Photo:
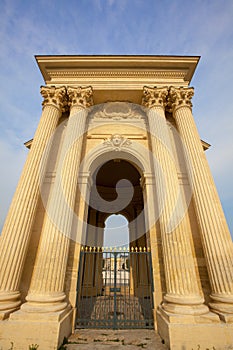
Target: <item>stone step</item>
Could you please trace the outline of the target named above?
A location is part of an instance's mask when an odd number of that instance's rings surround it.
[[[111,330],[79,329],[68,339],[67,350],[89,350],[106,349],[116,350],[120,349],[125,350],[134,350],[142,348],[150,350],[167,350],[167,347],[162,343],[161,339],[157,333],[153,330],[137,329],[139,330],[119,330],[115,331]]]

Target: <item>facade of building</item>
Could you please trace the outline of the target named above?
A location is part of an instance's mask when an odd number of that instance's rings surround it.
[[[204,152],[210,146],[200,139],[192,114],[192,97],[195,91],[189,85],[200,57],[172,56],[36,56],[37,62],[46,84],[40,88],[43,99],[42,115],[33,139],[25,144],[30,150],[0,238],[0,347],[6,350],[12,341],[16,349],[23,350],[33,343],[38,343],[41,349],[55,349],[77,328],[77,320],[82,321],[79,311],[82,302],[99,304],[108,297],[113,301],[107,317],[103,312],[102,327],[112,318],[114,328],[135,324],[137,316],[147,328],[152,325],[170,349],[212,348],[227,349],[233,344],[233,258],[232,241],[216,189]],[[126,217],[129,223],[129,246],[126,251],[109,248],[108,253],[102,248],[105,220],[112,214],[120,214]],[[117,300],[123,300],[122,305],[126,302],[126,292],[129,309],[117,309]],[[90,327],[95,324],[96,311],[89,321],[85,318],[85,326]],[[130,315],[139,304],[140,310],[132,320]],[[145,311],[145,304],[151,307],[153,317],[149,317],[149,310]],[[102,281],[108,273],[110,282],[108,286]],[[119,282],[127,274],[127,281]]]

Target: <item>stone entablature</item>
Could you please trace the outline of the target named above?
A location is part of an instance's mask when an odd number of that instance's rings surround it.
[[[91,83],[94,92],[93,96],[96,105],[110,100],[115,101],[130,101],[134,103],[141,104],[141,92],[144,86],[165,86],[188,86],[191,80],[200,57],[198,56],[48,56],[36,56],[36,59],[46,84],[59,86],[68,85],[76,85],[87,86]]]

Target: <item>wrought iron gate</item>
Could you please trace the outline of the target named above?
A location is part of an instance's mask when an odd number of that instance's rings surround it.
[[[150,253],[146,248],[142,248],[120,249],[107,249],[84,247],[81,251],[80,259],[79,276],[77,288],[77,311],[76,328],[110,328],[114,329],[135,328],[153,328],[154,323],[153,318],[152,278],[151,257]]]

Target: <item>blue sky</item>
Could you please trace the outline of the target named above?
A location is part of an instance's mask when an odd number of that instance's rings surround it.
[[[233,164],[233,99],[232,95],[233,63],[233,0],[176,0],[110,0],[30,1],[2,0],[0,6],[1,25],[0,30],[1,89],[0,100],[0,162],[1,166],[0,199],[0,229],[1,229],[19,177],[27,152],[23,144],[26,140],[32,138],[41,114],[41,99],[39,88],[43,81],[33,55],[42,54],[142,54],[167,55],[200,55],[201,59],[192,82],[195,92],[193,112],[201,137],[212,145],[207,154],[211,169],[213,173],[230,229],[233,235],[233,188],[232,184]]]

